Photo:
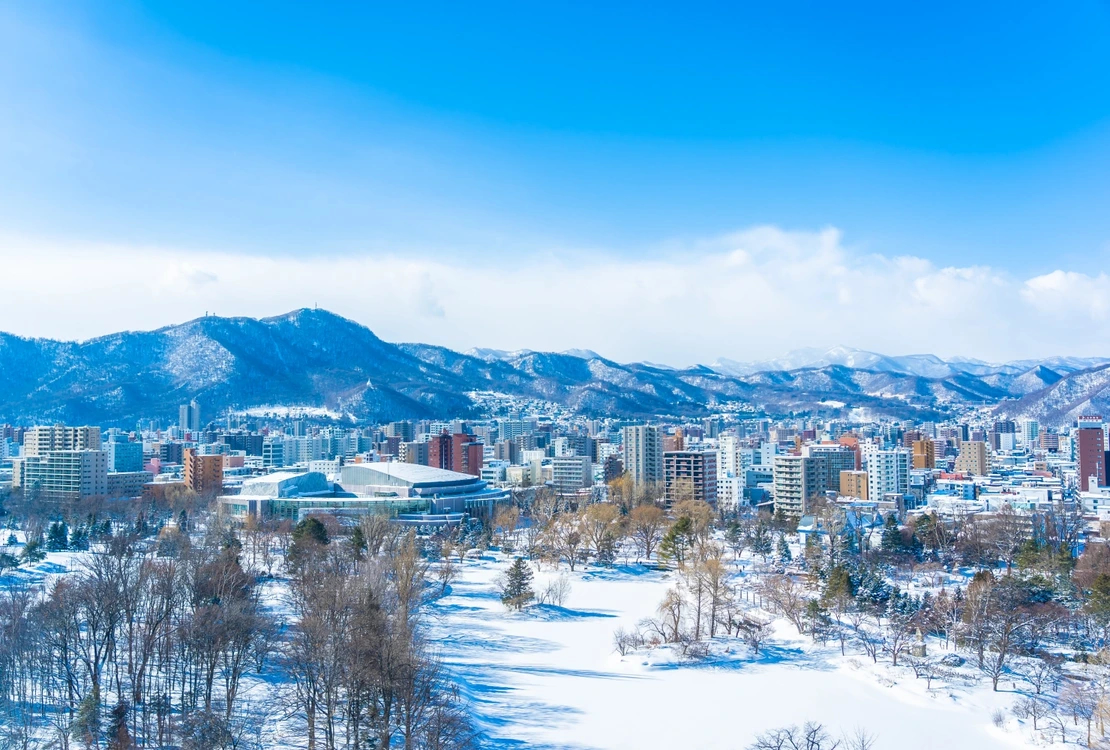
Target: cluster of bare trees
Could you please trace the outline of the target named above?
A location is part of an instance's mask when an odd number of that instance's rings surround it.
[[[771,730],[759,735],[753,743],[748,746],[748,750],[837,750],[841,748],[845,750],[872,750],[875,746],[875,737],[861,728],[840,738],[833,737],[821,723],[807,722],[800,726],[791,726]]]
[[[468,748],[477,738],[460,695],[426,641],[423,608],[429,596],[443,589],[430,586],[429,548],[439,548],[379,518],[367,518],[355,530],[343,529],[332,519],[226,526],[218,518],[192,508],[192,516],[143,536],[134,532],[135,520],[114,524],[115,533],[95,539],[74,568],[42,589],[7,587],[0,593],[0,749],[50,746],[62,748],[224,748],[258,746],[257,733],[265,719],[299,722],[306,728],[309,748]]]
[[[428,588],[429,564],[413,532],[401,534],[372,520],[367,525],[376,554],[334,554],[323,544],[310,544],[290,585],[296,618],[281,662],[293,680],[293,693],[299,714],[305,719],[309,749],[391,747],[395,739],[407,750],[418,748],[431,750],[471,747],[477,739],[457,691],[444,674],[424,635],[421,611]]]
[[[502,509],[494,519],[495,540],[505,552],[518,552],[530,559],[556,567],[566,564],[572,572],[581,563],[591,561],[603,565],[611,565],[622,555],[629,560],[635,554],[636,560],[683,564],[685,555],[695,546],[706,544],[714,525],[714,512],[708,504],[692,501],[677,503],[667,512],[655,494],[643,490],[643,486],[617,482],[619,502],[593,503],[580,506],[549,490],[539,489],[523,511],[514,507]],[[671,533],[676,524],[681,524],[678,530]]]
[[[832,517],[824,527],[833,532],[806,546],[802,574],[773,573],[761,576],[755,590],[762,607],[790,621],[800,631],[820,640],[838,639],[842,653],[851,645],[875,661],[884,656],[894,666],[904,665],[931,687],[934,680],[961,681],[969,678],[968,672],[955,669],[965,662],[989,680],[993,690],[1010,689],[1024,693],[1012,710],[1047,740],[1095,743],[1105,741],[1104,725],[1110,716],[1108,636],[1110,632],[1110,548],[1091,542],[1077,560],[1072,555],[1078,537],[1072,514],[1066,507],[1033,520],[1006,508],[987,520],[960,519],[944,524],[927,515],[903,527],[887,524],[880,549],[860,548]],[[895,581],[943,579],[943,560],[972,563],[980,569],[965,587],[941,588],[939,594],[911,596],[898,589]],[[943,638],[944,648],[929,654],[925,637]],[[1040,533],[1032,533],[1030,523],[1044,524]]]
[[[884,551],[901,553],[935,560],[944,564],[956,563],[980,567],[991,567],[1002,562],[1010,572],[1020,562],[1024,568],[1035,566],[1050,572],[1068,571],[1079,545],[1084,527],[1081,509],[1077,504],[1060,500],[1053,507],[1033,514],[1020,512],[1009,505],[1004,505],[990,516],[962,515],[940,519],[934,514],[928,513],[911,518],[890,543],[884,538]]]
[[[1060,740],[1077,733],[1090,744],[1101,740],[1110,711],[1108,692],[1110,653],[1110,547],[1091,543],[1077,560],[1083,522],[1075,505],[1062,502],[1033,516],[1005,507],[988,517],[969,516],[941,520],[929,513],[900,524],[891,516],[876,535],[835,505],[815,504],[822,534],[796,540],[787,519],[749,513],[723,520],[683,502],[665,513],[658,508],[658,525],[644,533],[649,545],[640,544],[631,518],[643,505],[626,505],[618,522],[643,557],[654,555],[676,571],[676,582],[661,602],[656,617],[614,634],[614,646],[622,655],[640,646],[674,643],[690,656],[705,655],[710,640],[719,635],[744,638],[757,653],[767,637],[769,618],[763,611],[782,617],[816,640],[839,642],[842,654],[854,647],[876,662],[883,657],[928,682],[969,680],[969,671],[957,669],[964,662],[988,679],[994,689],[1020,689],[1027,694],[1015,705],[1014,714]],[[912,580],[942,582],[954,565],[968,565],[980,571],[968,585],[913,597],[898,587]],[[734,566],[747,551],[763,562],[753,568],[752,587],[740,593],[728,583]],[[770,732],[759,747],[807,746],[805,728]],[[943,638],[944,648],[930,654],[925,638]],[[833,741],[826,737],[818,746],[852,746],[849,738]],[[732,560],[725,562],[721,544],[732,552]]]
[[[127,748],[190,744],[189,727],[204,723],[230,737],[238,731],[239,687],[248,669],[259,670],[276,644],[277,626],[260,605],[255,579],[240,568],[235,538],[212,535],[173,558],[142,550],[135,537],[114,537],[102,550],[88,554],[77,571],[56,579],[47,592],[6,589],[0,617],[0,700],[9,744],[31,743],[37,727],[47,726],[57,747],[98,747],[105,736],[127,734]]]
[[[705,515],[696,504],[684,508],[676,506],[676,517],[662,538],[661,553],[675,560],[676,584],[666,592],[657,610],[657,617],[644,620],[632,631],[618,630],[614,636],[615,648],[623,655],[638,647],[663,643],[678,644],[683,656],[698,657],[708,654],[708,642],[720,635],[742,638],[754,654],[758,654],[769,634],[771,619],[757,611],[753,605],[744,603],[732,580],[732,571],[723,546],[712,541],[710,533],[712,518]]]

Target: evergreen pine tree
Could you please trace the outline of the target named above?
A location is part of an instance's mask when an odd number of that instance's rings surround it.
[[[41,537],[37,538],[33,538],[28,540],[21,554],[21,559],[23,562],[34,563],[45,559],[45,552],[43,548],[43,543]]]
[[[140,537],[146,537],[149,533],[149,527],[147,523],[145,514],[141,510],[137,516],[134,527],[134,533]]]
[[[692,543],[693,531],[693,524],[691,518],[687,516],[682,516],[672,525],[664,536],[659,545],[658,557],[662,561],[668,562],[672,561],[681,567],[684,563]]]
[[[1090,587],[1084,610],[1101,629],[1106,630],[1110,625],[1110,575],[1102,573],[1095,578]]]
[[[327,531],[322,522],[315,517],[308,517],[299,522],[293,530],[291,536],[291,542],[287,555],[287,560],[290,565],[299,566],[306,560],[321,552],[329,542]]]
[[[326,528],[320,520],[314,517],[308,517],[299,522],[292,532],[291,537],[293,543],[309,540],[321,545],[327,545],[329,540]]]
[[[363,532],[360,526],[356,526],[352,533],[349,541],[352,553],[353,559],[357,561],[362,561],[367,550],[368,546]]]
[[[71,726],[71,735],[88,748],[98,747],[100,737],[100,699],[99,692],[94,689],[87,694],[79,704]]]
[[[727,528],[725,534],[725,540],[729,547],[735,549],[742,546],[745,542],[744,538],[743,530],[740,524],[736,521],[732,521]]]
[[[806,605],[805,618],[809,625],[810,632],[814,640],[820,640],[824,641],[827,636],[828,629],[831,623],[827,610],[819,600],[815,599],[809,599]]]
[[[107,737],[107,744],[108,750],[132,750],[135,746],[128,729],[126,720],[129,707],[127,701],[121,700],[113,708],[110,715]]]
[[[749,544],[754,554],[758,554],[766,561],[773,549],[773,545],[772,536],[766,522],[761,518],[757,523],[752,531]]]
[[[70,549],[77,551],[85,551],[89,549],[88,529],[83,525],[74,528],[71,533],[69,545]]]
[[[850,576],[848,572],[845,568],[838,566],[831,569],[829,573],[825,591],[823,597],[826,603],[834,602],[839,600],[850,599],[855,593],[853,584]]]
[[[616,542],[612,534],[606,533],[597,551],[596,560],[597,564],[608,567],[614,564],[616,557]]]
[[[931,551],[935,551],[936,533],[937,526],[936,525],[935,515],[928,513],[924,513],[916,518],[914,526],[914,531],[915,537],[922,546]]]
[[[779,535],[776,552],[779,563],[784,567],[790,564],[793,558],[789,545],[786,540],[785,535]]]
[[[63,551],[69,548],[68,529],[64,521],[52,522],[48,530],[46,546],[49,551]]]
[[[901,532],[894,514],[892,513],[886,517],[882,534],[881,543],[881,547],[884,551],[891,552],[897,551],[901,549],[903,544]]]
[[[507,572],[503,583],[501,601],[507,608],[519,611],[534,599],[534,594],[531,585],[533,575],[529,566],[522,558],[517,556]]]
[[[821,561],[824,551],[818,541],[816,534],[810,534],[806,536],[803,554],[807,566],[811,566],[815,568],[820,566]]]
[[[872,567],[864,567],[859,572],[855,588],[857,602],[863,607],[885,607],[893,593],[891,586],[887,583],[882,571]]]

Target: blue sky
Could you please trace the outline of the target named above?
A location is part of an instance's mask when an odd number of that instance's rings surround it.
[[[631,4],[387,4],[50,2],[17,2],[0,7],[0,253],[6,261],[55,251],[87,263],[112,256],[105,250],[195,255],[198,278],[226,278],[212,262],[275,260],[454,262],[496,274],[507,265],[681,262],[725,249],[720,240],[759,226],[814,235],[835,226],[851,269],[912,257],[942,269],[987,268],[1019,298],[1029,281],[1060,271],[1097,295],[1110,249],[1110,9],[1108,3],[935,3],[904,7],[887,3]],[[460,295],[423,270],[433,297],[428,330],[446,331],[448,345],[554,346],[563,340],[543,321],[477,338],[469,321],[442,300]],[[4,328],[34,335],[81,336],[167,322],[212,303],[200,293],[157,315],[147,307],[75,323],[65,318],[25,330],[7,313]],[[788,326],[750,352],[763,357],[795,346],[847,344],[974,355],[960,340],[901,340],[896,330],[823,341]],[[743,357],[730,338],[690,346],[663,340],[643,358]],[[397,339],[426,334],[370,307],[348,307],[350,315]],[[1021,347],[995,347],[993,357],[1034,355],[1055,344],[1079,350],[1084,342],[1053,339],[1048,326]],[[619,351],[622,342],[593,333],[574,345]],[[768,320],[787,314],[769,302]]]

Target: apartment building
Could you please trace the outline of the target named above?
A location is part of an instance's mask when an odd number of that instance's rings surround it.
[[[1106,448],[1105,434],[1102,416],[1086,416],[1078,418],[1075,447],[1079,481],[1081,491],[1097,491],[1098,487],[1107,485],[1107,478],[1105,454]]]
[[[668,504],[688,500],[702,501],[715,506],[717,502],[717,453],[713,451],[668,451],[663,454],[664,488],[664,499]]]
[[[555,488],[561,492],[573,493],[580,489],[587,488],[593,485],[592,465],[588,455],[570,455],[568,456],[557,456],[552,461],[552,481]]]
[[[107,453],[99,450],[48,450],[13,461],[13,488],[21,489],[28,498],[47,503],[65,503],[106,497],[108,493],[108,472]]]
[[[773,464],[773,486],[775,511],[794,517],[800,517],[808,511],[810,500],[812,496],[823,492],[826,488],[819,478],[823,473],[818,460],[811,456],[793,455],[776,455]]]
[[[143,446],[141,442],[131,442],[126,435],[112,435],[108,441],[103,446],[108,456],[109,472],[141,472],[143,468]]]
[[[664,479],[663,434],[659,427],[648,425],[627,426],[622,429],[622,437],[625,469],[635,483],[656,482]]]
[[[108,472],[106,479],[106,497],[111,498],[135,498],[143,495],[145,485],[153,480],[153,473],[146,471],[132,471]]]
[[[987,449],[985,441],[965,441],[961,443],[955,465],[955,472],[977,476],[983,476],[989,473],[989,462]]]
[[[913,452],[912,463],[914,469],[933,469],[936,465],[936,447],[934,441],[930,439],[913,440],[912,447]]]
[[[869,448],[863,452],[864,469],[867,473],[868,489],[868,498],[874,501],[882,500],[885,494],[892,493],[903,495],[909,493],[909,475],[912,462],[912,453],[903,447],[887,450]]]
[[[868,475],[866,471],[858,470],[846,470],[840,472],[840,488],[839,493],[841,496],[858,498],[865,501],[868,500]]]
[[[475,435],[467,433],[450,434],[445,431],[427,440],[427,452],[426,465],[435,468],[467,474],[474,476],[480,476],[484,458],[484,445],[476,439]]]
[[[202,455],[192,448],[184,450],[183,460],[185,485],[199,495],[219,495],[223,489],[223,456],[218,454],[212,455]]]
[[[62,425],[38,426],[29,428],[24,432],[23,457],[38,456],[51,451],[97,451],[101,449],[101,437],[100,428],[91,426],[73,427]]]
[[[815,462],[815,472],[818,486],[814,491],[823,492],[838,489],[840,480],[840,472],[856,469],[857,454],[851,447],[839,444],[825,443],[816,443],[803,446],[802,455],[812,458]]]

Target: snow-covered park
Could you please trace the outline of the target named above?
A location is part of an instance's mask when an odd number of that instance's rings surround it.
[[[836,738],[862,732],[874,739],[873,750],[969,750],[1045,746],[1060,735],[1043,721],[1038,732],[1013,710],[1031,686],[1007,675],[994,693],[990,680],[965,660],[935,635],[926,640],[931,659],[951,658],[942,676],[928,682],[903,661],[897,668],[881,653],[875,662],[851,642],[842,656],[837,639],[822,644],[759,607],[753,583],[762,576],[750,572],[759,565],[747,555],[742,565],[730,560],[730,580],[745,605],[770,620],[769,634],[755,654],[741,639],[717,635],[707,653],[691,659],[675,644],[642,645],[621,655],[613,642],[616,630],[635,631],[646,619],[659,617],[659,604],[680,579],[680,573],[625,562],[609,567],[585,564],[574,571],[528,562],[536,593],[561,578],[569,587],[561,604],[535,603],[516,613],[502,603],[502,580],[514,558],[493,550],[476,553],[457,562],[456,576],[443,590],[431,579],[426,593],[427,637],[481,732],[482,748],[726,748],[742,750],[768,730],[818,721]],[[244,674],[241,695],[256,746],[281,749],[305,748],[304,721],[293,699],[289,679],[270,665],[263,673]],[[0,575],[2,586],[50,588],[51,582],[78,569],[90,553],[50,552],[42,561]],[[262,584],[263,605],[282,622],[291,623],[289,579],[281,575]],[[1068,721],[1068,742],[1082,744],[1083,727]]]
[[[494,746],[529,748],[745,748],[761,731],[812,720],[823,723],[833,734],[850,734],[860,727],[876,737],[876,749],[972,749],[1031,747],[1031,734],[1009,712],[1018,695],[1008,689],[994,694],[988,681],[968,672],[968,684],[927,686],[907,667],[894,668],[855,652],[841,657],[838,644],[817,645],[780,619],[761,656],[755,658],[739,643],[702,661],[683,660],[667,646],[639,650],[622,657],[614,650],[613,633],[653,615],[676,575],[635,566],[536,572],[535,588],[556,575],[569,575],[572,589],[563,606],[535,605],[519,613],[508,613],[499,598],[497,579],[509,565],[506,558],[490,552],[480,560],[466,562],[449,593],[433,604],[433,630],[443,661],[460,680]],[[995,727],[992,718],[998,708],[1007,716],[1003,728]]]

